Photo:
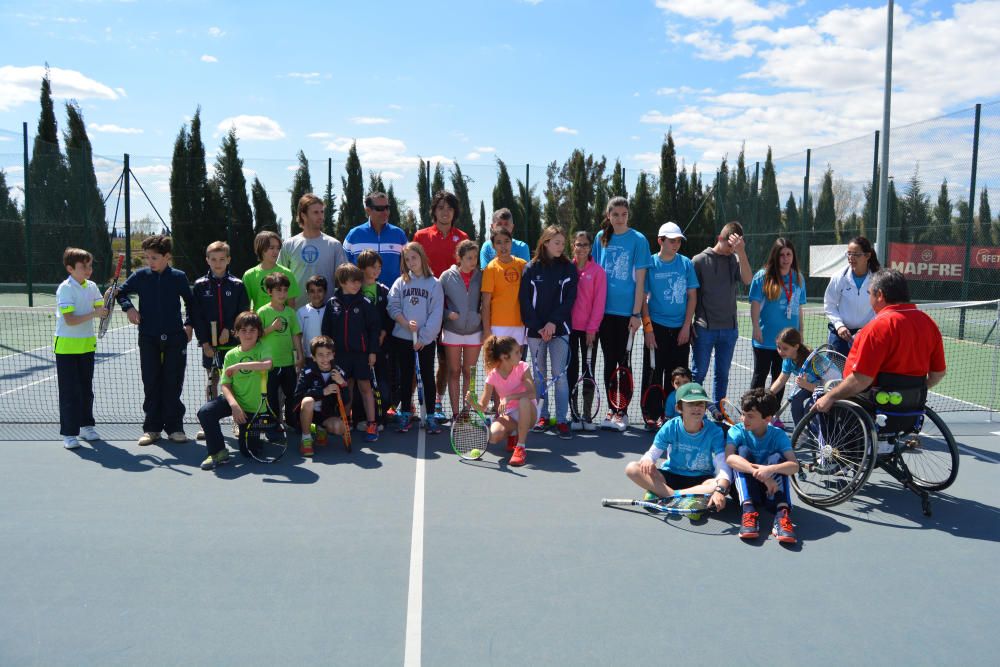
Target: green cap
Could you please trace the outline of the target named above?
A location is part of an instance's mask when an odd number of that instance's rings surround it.
[[[701,385],[697,383],[692,382],[683,385],[676,390],[676,402],[708,402],[709,398]]]

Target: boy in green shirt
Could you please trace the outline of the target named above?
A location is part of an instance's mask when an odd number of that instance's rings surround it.
[[[276,263],[282,247],[281,238],[276,232],[264,231],[256,235],[254,242],[254,250],[261,263],[244,272],[243,281],[250,303],[250,308],[256,312],[262,306],[270,301],[264,282],[267,276],[278,271],[286,276],[290,282],[286,299],[294,299],[300,295],[300,288],[292,272],[286,266]]]
[[[273,362],[268,359],[260,342],[264,330],[260,317],[252,311],[246,311],[236,317],[233,327],[240,344],[232,349],[225,356],[220,387],[221,395],[203,405],[198,412],[199,421],[205,434],[208,457],[201,463],[202,470],[210,470],[229,461],[229,452],[225,445],[220,422],[223,418],[232,415],[236,424],[241,425],[247,422],[249,413],[253,414],[260,402],[260,373],[269,371]]]
[[[262,344],[266,358],[270,358],[274,362],[268,376],[268,401],[276,411],[281,404],[278,400],[279,389],[284,396],[284,421],[295,428],[296,422],[293,412],[293,397],[298,371],[302,369],[303,357],[301,330],[295,310],[286,304],[289,293],[290,280],[283,272],[273,272],[264,279],[265,288],[270,298],[270,302],[258,308],[257,313],[261,319],[263,330]]]

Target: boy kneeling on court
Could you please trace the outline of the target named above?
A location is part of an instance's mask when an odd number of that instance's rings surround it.
[[[347,427],[341,419],[337,402],[338,393],[346,405],[350,405],[349,400],[345,393],[347,382],[341,369],[334,366],[335,342],[327,336],[320,335],[313,338],[309,345],[312,358],[307,360],[304,367],[297,380],[294,397],[302,435],[300,453],[307,458],[313,456],[313,448],[312,425],[317,425],[317,445],[326,444],[326,432],[343,435]]]
[[[204,432],[208,455],[201,465],[202,470],[210,470],[229,461],[229,452],[225,444],[220,423],[222,419],[231,415],[236,423],[240,425],[247,423],[248,413],[253,414],[261,403],[261,374],[270,370],[272,362],[265,354],[259,342],[263,334],[263,325],[259,316],[250,310],[237,315],[233,327],[240,344],[227,352],[224,359],[220,388],[221,395],[203,405],[198,412],[198,419]],[[241,437],[241,451],[243,446]]]
[[[693,382],[680,386],[676,391],[676,405],[680,415],[669,420],[659,429],[650,448],[639,461],[630,462],[626,467],[626,476],[646,491],[646,500],[653,502],[677,493],[692,494],[711,494],[707,505],[712,509],[719,510],[724,509],[730,484],[730,471],[724,460],[724,434],[719,426],[704,419],[708,404],[708,397],[701,385]]]
[[[788,436],[784,430],[769,423],[779,406],[778,397],[762,388],[748,390],[741,398],[742,422],[729,428],[726,446],[726,461],[734,472],[736,486],[743,511],[739,536],[743,539],[755,539],[759,536],[758,507],[763,504],[776,513],[771,533],[781,542],[791,544],[797,541],[793,525],[789,517],[791,498],[789,476],[796,473],[799,467]]]

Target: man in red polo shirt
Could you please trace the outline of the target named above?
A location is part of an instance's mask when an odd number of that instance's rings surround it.
[[[436,278],[440,278],[441,274],[456,263],[456,247],[462,241],[467,239],[468,235],[453,225],[461,213],[461,207],[457,196],[445,189],[434,194],[430,206],[433,225],[419,230],[414,234],[413,241],[421,244],[427,255],[431,270]],[[443,346],[438,344],[438,367],[436,375],[436,401],[433,417],[440,423],[445,423],[446,417],[442,411],[442,400],[446,382],[446,359]]]
[[[883,269],[874,274],[870,281],[869,300],[877,316],[858,333],[847,360],[844,381],[817,400],[813,408],[820,412],[828,412],[836,400],[853,397],[869,388],[880,374],[892,374],[926,379],[926,387],[933,387],[945,376],[946,368],[942,336],[934,320],[909,301],[909,291],[905,277],[895,269]]]

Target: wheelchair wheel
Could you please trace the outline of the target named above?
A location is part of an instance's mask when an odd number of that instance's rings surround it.
[[[797,494],[805,503],[819,507],[830,507],[851,498],[868,479],[874,467],[875,440],[873,425],[866,412],[854,402],[841,400],[836,402],[829,413],[809,412],[796,426],[792,435],[792,447],[800,466],[800,471],[790,478]]]
[[[929,408],[925,408],[925,417],[920,431],[900,437],[900,446],[901,460],[912,476],[914,485],[930,491],[940,491],[950,486],[957,477],[959,462],[958,447],[950,430],[938,414]]]

